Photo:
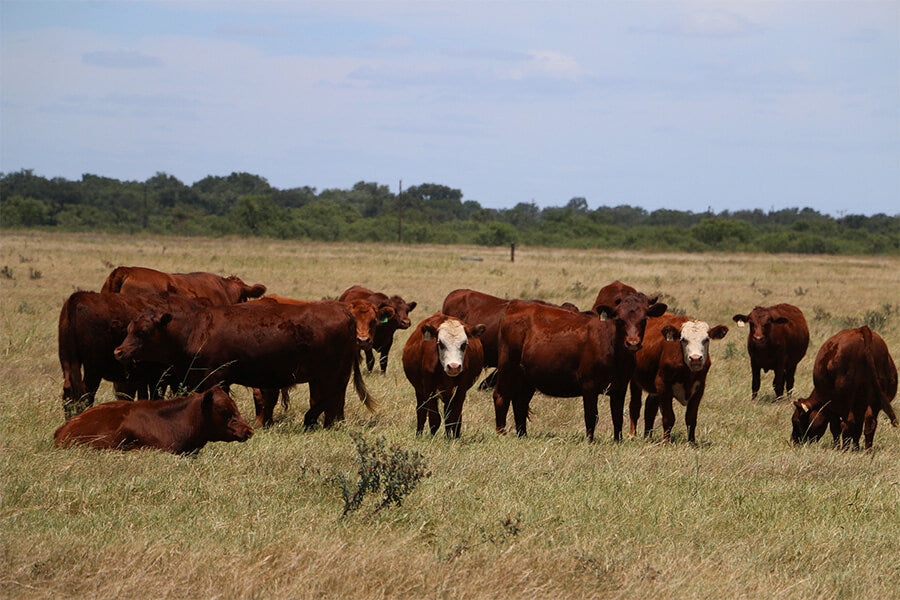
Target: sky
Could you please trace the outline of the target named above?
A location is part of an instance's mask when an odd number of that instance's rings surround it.
[[[900,214],[900,2],[829,1],[503,2],[301,2],[56,2],[0,0],[0,172],[32,169],[39,175],[77,180],[86,173],[140,182],[164,171],[189,185],[207,176],[249,171],[277,187],[349,188],[361,180],[391,186],[442,183],[489,208],[508,208],[522,201],[558,207],[574,197],[585,197],[590,207],[624,205],[694,211],[810,207],[829,214]]]

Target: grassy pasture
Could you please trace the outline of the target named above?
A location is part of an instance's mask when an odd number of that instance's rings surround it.
[[[855,318],[888,316],[878,331],[900,359],[900,258],[631,253],[520,248],[512,264],[507,250],[469,247],[311,244],[264,240],[3,233],[0,260],[14,278],[0,277],[0,597],[85,598],[509,598],[896,598],[900,587],[900,435],[882,416],[873,454],[832,451],[828,442],[796,449],[789,444],[791,405],[772,399],[771,373],[764,375],[761,399],[751,403],[745,329],[736,329],[730,315],[783,301],[799,305],[811,325],[811,346],[797,373],[797,391],[804,396],[811,390],[812,361],[822,342]],[[307,299],[334,297],[354,283],[418,300],[414,323],[435,312],[451,289],[469,287],[500,295],[590,305],[598,288],[617,277],[647,292],[665,292],[667,301],[696,317],[732,328],[725,340],[712,343],[713,365],[699,416],[697,448],[687,444],[679,405],[673,443],[666,445],[635,439],[613,444],[607,404],[602,396],[597,444],[585,443],[581,401],[536,396],[527,440],[495,435],[490,394],[472,391],[465,406],[462,440],[414,436],[414,397],[398,362],[407,331],[396,338],[387,375],[366,377],[381,404],[373,416],[348,392],[346,421],[332,431],[302,431],[307,392],[298,386],[286,415],[278,408],[276,425],[243,444],[211,444],[192,459],[152,451],[125,453],[52,448],[52,433],[62,420],[60,370],[56,353],[56,326],[61,303],[75,289],[98,289],[113,265],[146,265],[166,271],[208,270],[266,284],[273,293]],[[379,436],[425,455],[431,475],[400,505],[375,512],[372,499],[344,519],[335,473],[355,474],[355,451],[349,431]],[[239,407],[251,419],[254,407],[246,390],[235,388]],[[111,384],[103,383],[97,401],[112,399]],[[481,256],[483,262],[461,261],[460,256]]]

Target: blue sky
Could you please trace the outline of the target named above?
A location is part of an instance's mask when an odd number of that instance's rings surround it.
[[[85,173],[142,181],[162,170],[190,184],[206,176],[245,171],[261,175],[276,187],[348,188],[361,179],[396,186],[432,182],[462,189],[464,197],[497,208],[533,201],[542,206],[561,205],[580,195],[592,206],[622,204],[693,211],[808,206],[829,213],[900,213],[900,2],[123,2],[53,2],[0,0],[0,171],[28,168],[42,175],[78,179]]]

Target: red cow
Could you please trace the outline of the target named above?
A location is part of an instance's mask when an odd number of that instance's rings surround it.
[[[213,305],[224,305],[238,303],[262,296],[266,290],[265,285],[248,286],[235,275],[223,277],[210,273],[202,272],[170,274],[143,267],[127,267],[121,266],[114,269],[103,284],[102,292],[129,294],[143,294],[169,292],[193,298],[206,299]]]
[[[720,325],[710,328],[707,323],[683,316],[666,313],[660,317],[648,320],[642,347],[635,355],[636,365],[630,386],[631,390],[630,414],[631,434],[635,436],[637,419],[640,413],[642,388],[648,395],[645,411],[645,435],[651,435],[658,407],[662,411],[664,440],[668,441],[675,419],[672,400],[676,398],[686,409],[685,420],[689,442],[694,442],[698,410],[705,388],[705,382],[711,363],[709,352],[710,340],[723,339],[729,330],[726,326]]]
[[[752,375],[751,398],[756,399],[760,385],[760,370],[766,371],[774,370],[773,388],[777,397],[783,397],[786,388],[790,395],[794,386],[796,367],[807,351],[809,340],[809,330],[801,309],[789,304],[780,304],[769,307],[755,307],[749,315],[735,314],[733,318],[740,328],[749,322],[750,328],[747,341],[747,347],[750,358]]]
[[[866,450],[872,447],[879,411],[884,410],[894,428],[898,426],[898,420],[890,404],[897,391],[898,381],[897,370],[884,341],[878,334],[864,326],[859,328],[841,331],[823,344],[816,357],[813,376],[814,388],[809,397],[794,402],[795,410],[792,419],[792,442],[797,443],[809,440],[818,441],[829,425],[837,446],[839,434],[844,447],[850,442],[858,449],[860,436],[864,432]]]
[[[617,280],[600,289],[591,310],[595,310],[600,306],[606,306],[615,307],[626,296],[638,293],[636,289]],[[651,305],[657,301],[658,297],[653,297],[648,299]]]
[[[207,442],[224,441],[245,441],[252,436],[253,431],[243,419],[232,398],[221,387],[216,386],[204,393],[158,401],[114,401],[91,408],[69,420],[54,433],[56,446],[85,445],[100,449],[121,449],[154,448],[175,453],[190,453],[200,450]]]
[[[408,339],[402,355],[403,367],[407,378],[414,387],[416,398],[417,434],[421,434],[427,417],[432,435],[436,433],[440,425],[441,419],[436,396],[441,395],[445,409],[445,432],[449,438],[460,437],[462,408],[468,390],[478,378],[483,368],[483,350],[479,337],[484,333],[484,324],[470,328],[456,318],[437,313],[421,323]]]
[[[511,300],[505,299],[469,289],[457,289],[448,294],[443,303],[441,312],[446,315],[456,317],[471,327],[482,324],[486,327],[480,339],[484,349],[484,367],[498,367],[498,342],[500,321]],[[480,384],[479,389],[488,389],[494,387],[496,383],[496,371],[494,371]],[[571,303],[567,302],[559,307],[572,312],[579,312],[577,306]],[[552,306],[556,306],[536,299],[530,302]]]
[[[62,399],[66,418],[70,418],[93,405],[96,392],[102,379],[114,382],[118,399],[159,397],[158,388],[163,382],[164,365],[142,363],[128,373],[112,354],[126,337],[128,323],[149,306],[174,312],[192,309],[195,305],[190,299],[170,294],[137,295],[105,294],[83,291],[72,293],[60,311],[58,330],[58,353],[64,380]]]
[[[147,309],[128,325],[128,336],[115,352],[115,357],[126,365],[138,359],[170,364],[177,376],[185,377],[189,389],[220,383],[260,388],[262,392],[256,403],[256,427],[270,425],[279,389],[308,381],[310,392],[310,407],[304,418],[306,427],[312,427],[323,412],[325,427],[343,417],[346,387],[352,371],[357,394],[371,410],[373,401],[360,374],[354,319],[346,307],[334,302],[313,302],[302,306],[265,301],[204,308],[180,316],[154,309]]]
[[[634,354],[641,346],[647,318],[664,314],[666,304],[650,304],[646,296],[639,293],[627,296],[616,307],[600,306],[597,314],[571,312],[560,308],[520,301],[511,301],[500,324],[498,382],[494,394],[497,431],[505,431],[507,409],[512,402],[517,433],[525,436],[529,403],[536,390],[555,397],[583,397],[587,439],[592,442],[597,421],[597,400],[600,393],[609,395],[615,441],[621,439],[625,394],[635,366]]]
[[[394,309],[394,315],[385,322],[379,322],[375,333],[372,348],[364,349],[368,371],[373,371],[375,364],[373,350],[378,352],[381,371],[386,372],[389,352],[393,343],[393,337],[396,330],[409,328],[411,324],[408,314],[414,310],[417,305],[416,301],[408,303],[398,295],[389,297],[382,293],[372,291],[357,285],[349,288],[343,292],[339,298],[340,302],[352,302],[356,300],[365,300],[376,306],[379,310],[384,307],[390,307]]]

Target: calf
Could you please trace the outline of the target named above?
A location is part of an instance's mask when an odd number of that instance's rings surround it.
[[[505,299],[469,289],[458,289],[449,293],[443,302],[442,313],[446,315],[456,317],[471,327],[482,324],[486,327],[480,339],[484,349],[484,367],[498,367],[498,344],[500,321],[511,300]],[[480,384],[479,389],[489,389],[494,387],[496,383],[496,371],[494,371]],[[578,308],[574,304],[567,302],[560,307],[573,312],[578,312]],[[533,300],[532,302],[552,306],[556,306],[545,302]]]
[[[389,297],[382,293],[369,290],[360,286],[356,285],[344,291],[338,299],[342,302],[352,302],[356,300],[364,300],[374,304],[378,310],[388,306],[394,310],[394,315],[385,322],[378,321],[372,347],[364,350],[365,354],[367,367],[370,372],[374,369],[375,361],[373,350],[378,352],[381,371],[386,372],[389,352],[392,346],[394,333],[399,329],[408,329],[411,324],[408,314],[414,310],[417,305],[416,301],[408,303],[398,295]]]
[[[448,438],[460,437],[462,408],[468,390],[474,383],[483,369],[483,350],[480,338],[484,331],[484,324],[470,328],[456,318],[437,313],[422,322],[407,340],[402,357],[404,371],[416,393],[417,434],[422,434],[427,416],[432,434],[436,433],[442,420],[437,405],[437,396],[441,395],[445,410],[445,431]]]
[[[786,388],[790,395],[794,386],[796,367],[807,351],[809,340],[809,330],[803,314],[799,308],[789,304],[780,304],[769,307],[756,307],[749,315],[737,314],[732,317],[740,328],[749,322],[750,328],[747,341],[748,353],[750,357],[752,377],[751,388],[751,399],[756,399],[760,385],[760,370],[766,371],[774,370],[773,388],[777,397],[783,397]]]
[[[262,296],[267,288],[263,285],[249,286],[235,275],[223,277],[208,272],[178,273],[167,273],[144,267],[128,267],[120,266],[113,270],[104,283],[100,292],[130,294],[143,294],[169,292],[193,298],[208,300],[211,305],[224,305],[238,303]]]
[[[865,327],[841,331],[823,344],[816,357],[813,375],[814,388],[809,397],[794,402],[795,408],[792,420],[792,442],[818,441],[829,425],[836,445],[840,436],[842,446],[852,443],[858,450],[860,436],[864,432],[866,450],[871,449],[877,424],[878,413],[883,410],[894,427],[898,426],[898,420],[891,406],[898,384],[897,370],[884,341],[878,334]]]
[[[592,442],[597,421],[597,404],[599,393],[609,394],[615,441],[621,439],[625,394],[635,366],[634,354],[641,346],[647,319],[664,313],[666,304],[650,304],[646,296],[640,293],[627,296],[615,307],[600,306],[597,313],[575,313],[556,307],[521,301],[511,301],[500,324],[498,381],[494,396],[497,431],[504,433],[508,408],[512,402],[517,433],[525,436],[529,404],[536,390],[555,397],[582,397],[587,438]]]
[[[121,449],[154,448],[175,453],[190,453],[200,450],[207,442],[224,441],[245,441],[251,437],[253,432],[240,414],[232,398],[217,385],[204,393],[158,401],[116,401],[96,406],[72,418],[55,431],[54,437],[56,446],[85,445],[99,449]]]
[[[642,347],[636,354],[636,367],[630,384],[631,398],[629,411],[631,423],[631,434],[635,436],[637,420],[640,414],[642,389],[649,394],[645,409],[645,435],[651,435],[657,410],[662,409],[664,440],[668,442],[675,418],[671,403],[674,396],[686,409],[685,420],[689,442],[695,442],[695,432],[699,405],[705,389],[705,382],[711,363],[709,352],[710,340],[723,339],[729,330],[726,326],[720,325],[710,328],[707,323],[683,316],[667,313],[648,322]]]
[[[360,374],[354,318],[346,307],[334,302],[311,302],[302,306],[265,302],[253,302],[224,306],[203,308],[180,316],[154,309],[145,310],[128,325],[128,335],[115,352],[116,358],[126,365],[138,360],[149,360],[171,365],[176,374],[184,377],[189,389],[219,383],[226,385],[234,383],[260,389],[263,393],[256,399],[256,427],[270,425],[279,389],[305,382],[309,382],[310,406],[304,418],[306,427],[312,427],[323,412],[325,427],[343,418],[346,387],[352,371],[356,392],[371,411],[373,401]]]
[[[113,381],[118,399],[159,398],[159,388],[163,381],[164,365],[143,363],[128,371],[116,360],[113,353],[126,337],[128,323],[150,306],[173,312],[192,310],[196,305],[189,299],[167,293],[135,296],[78,291],[69,296],[61,310],[58,325],[58,353],[64,381],[62,399],[66,419],[71,418],[93,405],[96,393],[102,379]]]

